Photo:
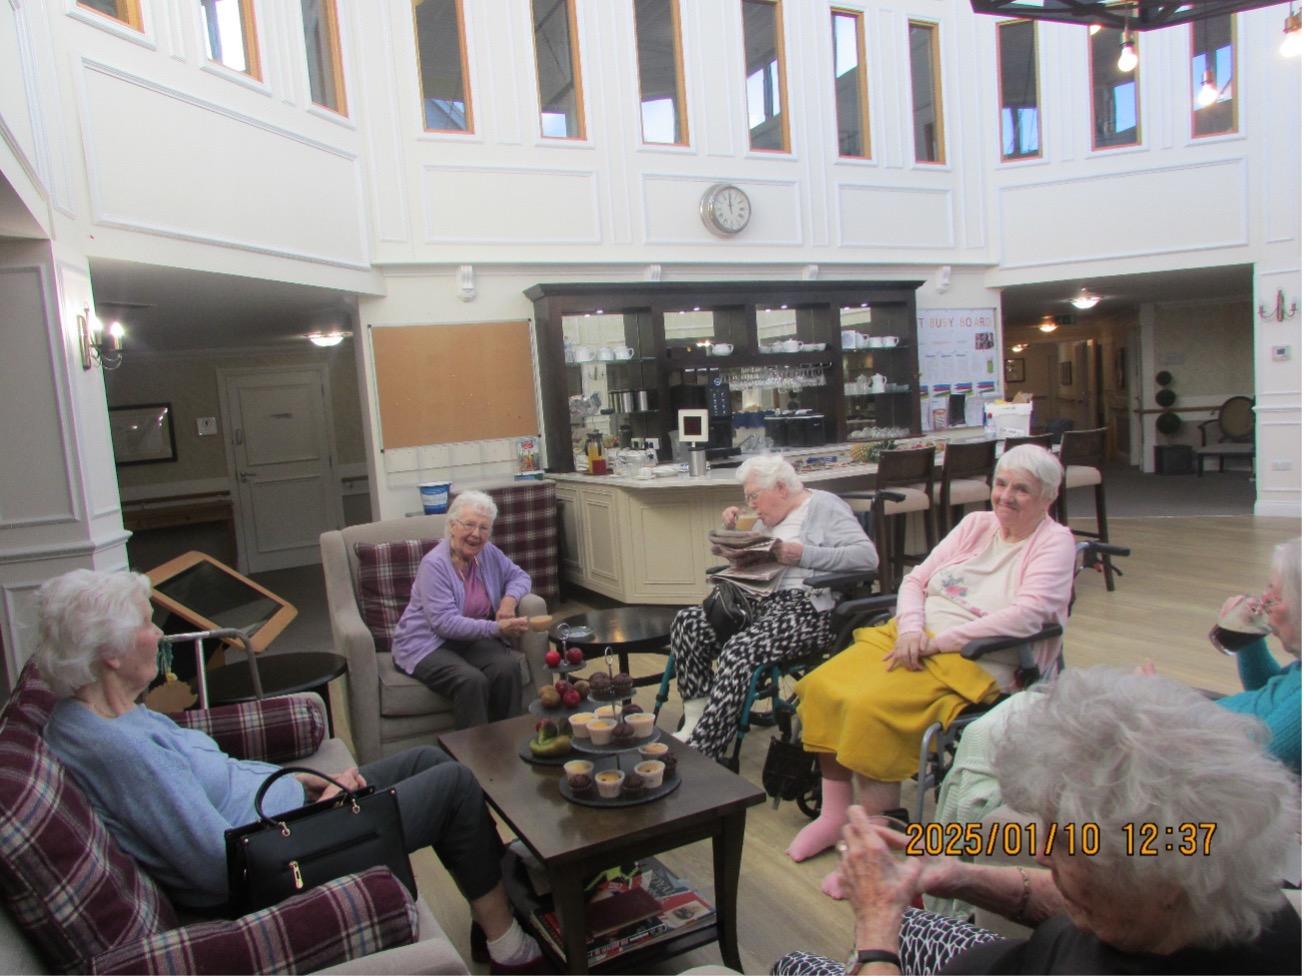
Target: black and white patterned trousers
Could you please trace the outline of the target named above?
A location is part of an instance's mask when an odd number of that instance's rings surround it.
[[[754,622],[721,646],[700,605],[687,607],[677,614],[671,627],[671,644],[681,698],[686,699],[708,697],[708,705],[687,744],[717,760],[726,754],[734,738],[752,671],[765,663],[788,661],[826,650],[832,644],[831,613],[816,611],[805,590],[783,590],[761,598]]]
[[[1003,939],[1000,935],[964,921],[907,906],[899,934],[899,952],[902,976],[935,976],[946,963],[959,954],[975,946]],[[826,957],[800,951],[785,955],[774,964],[770,974],[778,976],[840,976],[845,974],[845,963]]]

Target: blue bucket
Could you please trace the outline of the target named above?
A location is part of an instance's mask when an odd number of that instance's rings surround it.
[[[444,514],[448,511],[451,482],[431,482],[419,484],[423,512],[428,515]]]

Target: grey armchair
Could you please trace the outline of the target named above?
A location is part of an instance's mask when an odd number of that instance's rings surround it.
[[[437,734],[454,728],[452,704],[397,668],[389,651],[378,648],[373,635],[364,622],[358,600],[359,560],[355,546],[444,537],[444,515],[393,519],[323,532],[320,542],[331,626],[336,652],[348,661],[348,709],[354,745],[360,763],[367,763],[407,747],[432,744]],[[546,633],[530,632],[512,643],[521,655],[522,682],[527,696],[551,677],[543,660],[547,647]],[[546,615],[546,602],[532,593],[523,598],[519,607],[521,615]]]

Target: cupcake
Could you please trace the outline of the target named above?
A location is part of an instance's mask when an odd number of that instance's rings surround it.
[[[661,756],[661,761],[665,763],[664,777],[668,779],[674,776],[677,766],[677,758],[671,750]]]
[[[611,696],[612,688],[612,681],[610,676],[604,671],[599,671],[590,675],[588,679],[592,697],[599,699],[606,699]]]
[[[611,742],[618,744],[627,744],[637,739],[634,726],[625,720],[615,724],[611,732]]]
[[[635,770],[626,774],[624,782],[622,786],[622,795],[630,797],[637,797],[643,795],[646,791],[648,787],[646,778],[635,769]]]
[[[586,773],[577,773],[567,777],[567,783],[572,793],[576,796],[588,796],[593,792],[594,784],[594,778]]]
[[[624,698],[632,694],[634,685],[632,676],[626,672],[619,672],[611,678],[612,688],[612,692],[615,697]]]

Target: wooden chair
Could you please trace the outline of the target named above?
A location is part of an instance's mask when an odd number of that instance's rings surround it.
[[[1105,543],[1109,542],[1103,475],[1105,457],[1107,428],[1088,429],[1064,432],[1060,445],[1060,460],[1064,468],[1057,509],[1059,522],[1069,525],[1068,490],[1080,487],[1094,486],[1096,530],[1092,532],[1074,530],[1075,534],[1096,539]],[[1103,565],[1107,591],[1115,589],[1112,564],[1107,559]]]
[[[1254,472],[1255,448],[1254,440],[1255,429],[1254,400],[1245,396],[1233,396],[1221,405],[1215,418],[1199,423],[1201,446],[1196,449],[1197,476],[1202,478],[1205,460],[1210,457],[1217,457],[1219,465],[1219,472],[1225,472],[1225,459],[1229,456],[1248,459],[1252,476]]]
[[[1004,449],[1007,450],[1022,444],[1032,444],[1041,446],[1049,450],[1054,446],[1054,435],[1051,433],[1043,433],[1043,434],[1013,437],[1008,437],[1004,439]]]
[[[905,560],[910,557],[905,554],[905,519],[911,513],[921,513],[923,517],[927,550],[931,551],[937,540],[933,521],[934,491],[934,446],[919,449],[893,450],[881,452],[873,491],[848,492],[841,495],[862,520],[872,520],[873,536],[879,551],[879,579],[881,592],[894,591],[902,576]],[[888,518],[893,518],[890,537]]]
[[[948,443],[944,456],[940,479],[938,536],[943,538],[959,520],[963,513],[963,505],[971,503],[984,503],[990,510],[991,479],[996,457],[996,440],[971,443]]]

